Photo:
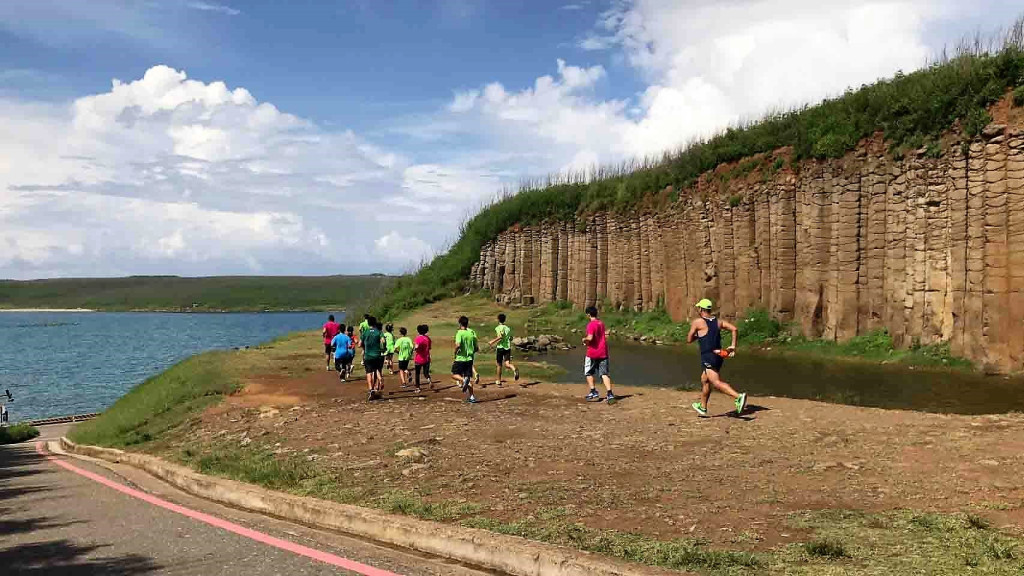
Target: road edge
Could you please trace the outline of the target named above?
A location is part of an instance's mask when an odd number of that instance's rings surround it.
[[[222,504],[319,528],[340,532],[374,541],[417,551],[516,576],[663,576],[684,574],[602,557],[591,553],[482,530],[433,522],[381,512],[376,510],[279,492],[237,481],[205,475],[154,456],[95,446],[77,444],[62,436],[59,444],[66,452],[129,465],[146,472],[187,493]]]

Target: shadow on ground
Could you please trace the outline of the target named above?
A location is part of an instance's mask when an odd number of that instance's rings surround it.
[[[44,457],[35,452],[32,444],[0,446],[0,501],[6,505],[0,508],[0,574],[72,576],[97,575],[126,576],[156,572],[160,567],[149,558],[135,554],[104,557],[101,545],[85,545],[63,538],[47,539],[47,532],[80,523],[85,521],[66,521],[53,517],[31,515],[32,505],[24,499],[34,497],[61,498],[52,485],[48,485],[44,473],[48,464]],[[12,542],[18,535],[21,542]]]

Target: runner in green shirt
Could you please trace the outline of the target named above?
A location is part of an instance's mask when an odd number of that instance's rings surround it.
[[[519,380],[519,371],[511,361],[512,328],[505,324],[506,316],[504,313],[500,313],[497,317],[499,324],[495,327],[496,337],[489,341],[489,345],[496,347],[497,379],[495,383],[500,387],[503,387],[502,377],[503,367],[506,367],[513,371],[514,380]]]
[[[394,342],[394,348],[398,357],[398,365],[401,384],[402,387],[407,387],[409,383],[409,364],[413,355],[414,345],[412,339],[407,336],[407,330],[404,326],[399,328],[400,337]]]
[[[367,382],[369,391],[368,401],[379,398],[382,390],[382,377],[381,372],[384,361],[384,339],[380,324],[374,317],[369,317],[369,328],[365,331],[364,336],[361,340],[361,347],[363,348]]]
[[[368,314],[364,314],[364,320],[360,323],[358,328],[359,332],[359,337],[360,341],[364,340],[366,332],[370,327],[369,319],[372,317]],[[365,349],[363,355],[361,362],[365,370]]]
[[[383,335],[385,342],[385,368],[393,375],[396,373],[394,367],[395,337],[393,331],[393,325],[389,323],[385,327]]]
[[[452,378],[461,384],[462,391],[467,394],[467,403],[477,403],[472,387],[473,367],[474,358],[477,351],[478,342],[476,333],[468,327],[469,321],[466,316],[461,316],[458,321],[459,327],[454,339],[454,361],[452,367]]]

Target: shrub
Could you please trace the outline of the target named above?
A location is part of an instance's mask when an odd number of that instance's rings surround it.
[[[23,442],[37,437],[40,433],[38,429],[26,423],[19,423],[10,426],[0,427],[0,444],[11,444]]]
[[[757,344],[769,341],[779,336],[782,326],[776,319],[774,319],[768,310],[760,308],[754,308],[747,311],[738,325],[739,331],[739,335],[741,342]]]
[[[1024,86],[1020,86],[1013,91],[1012,98],[1014,106],[1019,107],[1024,106]]]
[[[850,557],[841,541],[829,539],[819,539],[804,544],[804,549],[807,554],[811,556],[820,557],[832,560]]]

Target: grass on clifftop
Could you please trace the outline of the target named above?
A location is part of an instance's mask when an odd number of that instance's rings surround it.
[[[699,141],[664,158],[635,162],[586,174],[570,174],[523,186],[518,193],[508,193],[482,210],[462,226],[459,238],[446,254],[440,255],[413,275],[397,280],[391,291],[372,306],[378,316],[393,315],[458,293],[464,286],[473,264],[477,262],[483,245],[511,226],[551,220],[572,221],[598,210],[630,210],[670,186],[686,195],[700,176],[723,164],[791,147],[790,170],[798,170],[801,158],[839,158],[865,138],[882,131],[892,153],[898,155],[923,147],[933,154],[941,151],[940,137],[958,123],[965,136],[972,139],[992,120],[986,109],[1013,89],[1024,84],[1024,18],[1012,25],[996,51],[988,50],[980,40],[962,45],[954,58],[944,58],[923,69],[865,86],[814,106],[769,115],[755,123],[728,130],[706,141]],[[776,158],[763,158],[774,172],[784,167]]]
[[[0,281],[0,308],[83,308],[101,310],[237,311],[290,310],[336,310],[361,306],[393,281],[392,277],[369,275],[363,276],[288,277],[215,277],[187,278],[172,276],[140,276],[121,278],[56,279],[25,281]]]

